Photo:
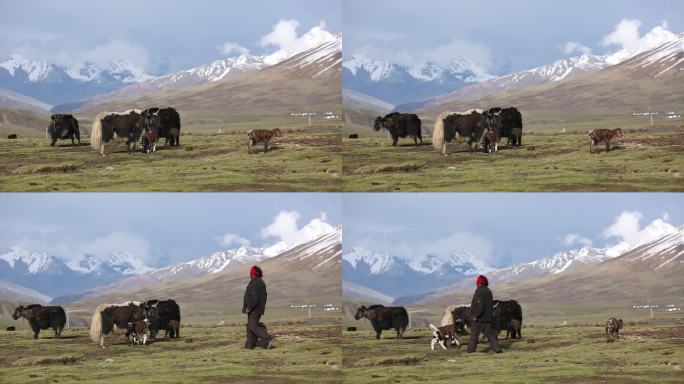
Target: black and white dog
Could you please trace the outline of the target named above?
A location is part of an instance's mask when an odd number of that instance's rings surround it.
[[[431,341],[431,348],[434,352],[435,348],[435,344],[439,344],[444,350],[447,350],[447,341],[450,347],[451,346],[455,345],[460,347],[460,343],[456,337],[456,330],[453,324],[437,327],[432,324],[429,324],[430,329],[432,330],[433,338]]]

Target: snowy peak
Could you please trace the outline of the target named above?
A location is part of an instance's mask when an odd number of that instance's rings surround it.
[[[230,267],[255,263],[273,256],[266,254],[267,248],[255,248],[247,246],[242,246],[239,248],[216,252],[208,256],[187,262],[172,265],[162,268],[156,269],[150,272],[152,276],[159,280],[191,277],[209,273],[210,274],[221,272]]]
[[[324,268],[338,268],[341,261],[342,245],[342,232],[341,227],[337,227],[331,232],[327,232],[307,242],[293,248],[284,253],[284,256],[288,262],[294,262],[305,263],[314,271]]]
[[[279,65],[292,69],[301,71],[305,71],[310,74],[313,79],[328,75],[335,76],[341,71],[342,55],[342,41],[341,34],[331,35],[330,36],[315,46],[306,50],[300,52],[282,61]]]
[[[383,253],[373,252],[364,248],[358,247],[354,247],[351,251],[344,254],[342,259],[346,261],[356,270],[362,264],[366,264],[369,268],[371,274],[379,274],[391,270],[396,261],[394,256],[389,253]]]
[[[18,247],[11,247],[10,250],[0,255],[0,259],[6,261],[12,269],[17,268],[22,264],[26,267],[29,273],[34,274],[47,270],[54,258],[55,257],[44,252],[34,252]]]
[[[458,251],[446,256],[442,256],[426,255],[422,257],[411,260],[408,264],[414,270],[428,274],[436,273],[439,274],[447,274],[455,271],[463,275],[470,276],[489,272],[495,269],[490,267],[481,259],[468,252]]]
[[[658,46],[650,50],[637,54],[622,64],[633,69],[648,71],[656,78],[662,77],[666,75],[675,75],[680,71],[684,70],[684,33],[664,42]]]
[[[441,65],[429,62],[413,66],[405,66],[385,60],[378,60],[372,59],[360,54],[356,54],[342,64],[344,68],[348,69],[353,76],[359,75],[362,71],[366,73],[372,82],[379,82],[399,77],[404,73],[409,74],[414,79],[427,82],[445,82],[450,79],[458,79],[464,82],[469,83],[484,81],[494,77],[485,70],[477,65],[465,60],[457,60],[447,65]]]
[[[680,271],[684,265],[684,226],[680,226],[676,230],[657,239],[634,249],[624,254],[620,259],[624,259],[634,263],[639,263],[639,264],[657,271]]]

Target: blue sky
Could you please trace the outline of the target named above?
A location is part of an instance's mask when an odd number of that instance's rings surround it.
[[[624,241],[632,241],[639,238],[639,231],[654,220],[660,220],[675,226],[684,225],[684,194],[648,193],[447,193],[392,193],[388,194],[344,194],[343,249],[359,246],[380,252],[393,252],[409,258],[428,249],[438,248],[445,253],[464,250],[484,259],[492,266],[499,267],[546,257],[558,251],[578,248],[590,244],[597,247],[614,246]]]
[[[124,250],[142,258],[154,266],[189,260],[208,255],[216,251],[240,246],[241,239],[246,239],[254,246],[271,245],[280,240],[279,235],[264,237],[259,233],[271,224],[269,233],[289,236],[292,228],[279,232],[279,226],[296,224],[299,229],[313,219],[320,218],[332,225],[341,224],[341,195],[333,193],[69,193],[29,193],[15,194],[5,193],[0,195],[0,253],[12,246],[21,246],[30,250],[52,252],[68,257],[64,252],[77,252],[99,248],[106,250]],[[229,235],[240,237],[230,244]]]
[[[189,68],[210,62],[223,56],[221,48],[227,43],[239,45],[256,54],[268,54],[280,49],[278,45],[260,45],[261,38],[268,35],[282,19],[296,25],[296,38],[320,24],[331,33],[340,32],[342,27],[341,0],[239,0],[223,1],[201,0],[153,0],[139,1],[71,0],[49,1],[27,0],[0,0],[0,61],[13,53],[20,53],[31,59],[46,59],[68,64],[85,60],[106,60],[108,55],[130,60],[151,72],[161,73]],[[285,45],[292,36],[281,36]]]
[[[453,0],[378,0],[374,1],[356,0],[343,0],[344,24],[344,58],[356,53],[362,53],[376,59],[390,59],[406,64],[416,64],[428,58],[440,57],[451,60],[461,58],[473,60],[495,71],[508,67],[514,72],[549,63],[559,58],[577,55],[581,50],[565,53],[565,45],[570,42],[578,43],[598,54],[611,53],[619,49],[620,45],[602,45],[603,38],[613,32],[622,20],[637,20],[640,24],[639,30],[640,36],[661,24],[674,33],[684,32],[684,2],[677,0],[602,0],[549,1],[539,0],[485,0],[481,1]]]

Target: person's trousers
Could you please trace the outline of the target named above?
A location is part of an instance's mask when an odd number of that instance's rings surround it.
[[[270,337],[264,328],[260,324],[260,319],[262,315],[252,312],[248,315],[248,319],[246,327],[246,339],[245,348],[252,349],[256,347],[258,339],[266,341],[270,340]]]
[[[471,323],[470,330],[470,334],[468,346],[467,351],[469,353],[475,352],[481,332],[486,336],[491,347],[492,351],[498,351],[500,348],[498,344],[497,336],[496,332],[492,323],[488,322],[479,322],[475,321]]]

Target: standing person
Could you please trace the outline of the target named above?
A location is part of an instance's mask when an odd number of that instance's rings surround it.
[[[262,270],[257,266],[253,266],[250,270],[250,281],[245,291],[243,308],[242,312],[248,314],[248,319],[246,329],[246,338],[245,349],[255,349],[258,339],[261,339],[267,343],[267,348],[271,348],[275,337],[269,335],[264,327],[260,322],[260,317],[264,314],[267,297],[266,285],[262,279],[263,275]]]
[[[475,352],[477,346],[480,333],[484,333],[487,338],[492,350],[497,353],[501,353],[502,351],[498,344],[497,338],[497,334],[494,327],[494,316],[493,295],[491,291],[488,287],[488,281],[485,276],[479,275],[476,280],[477,288],[473,296],[471,304],[471,308],[473,319],[470,329],[470,335],[467,353]]]

